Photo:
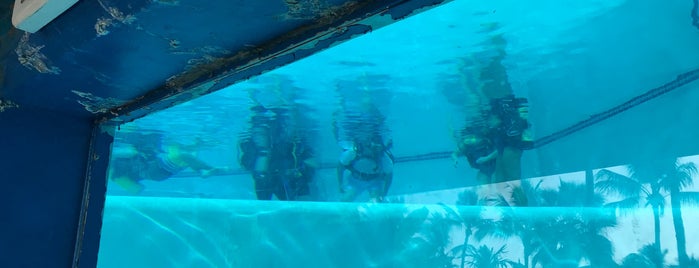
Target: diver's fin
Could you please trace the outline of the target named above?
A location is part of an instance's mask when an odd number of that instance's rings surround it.
[[[144,187],[144,185],[132,180],[125,177],[120,177],[113,179],[113,181],[122,188],[132,194],[137,194],[143,191]]]

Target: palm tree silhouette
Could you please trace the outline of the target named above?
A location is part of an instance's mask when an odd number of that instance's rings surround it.
[[[393,233],[392,247],[399,251],[391,253],[389,253],[398,259],[392,261],[392,265],[397,265],[401,267],[424,267],[447,268],[455,267],[452,264],[452,258],[448,256],[445,249],[449,239],[449,229],[453,223],[443,215],[436,213],[431,213],[427,206],[414,210],[400,220],[398,224],[394,225],[395,229],[382,234],[377,232],[375,237],[380,237]],[[385,250],[377,248],[377,251],[385,251]],[[372,240],[375,245],[376,240]]]
[[[498,250],[494,250],[494,248],[490,248],[484,245],[477,248],[471,245],[468,245],[467,253],[466,254],[468,258],[466,262],[470,267],[477,268],[504,268],[511,267],[519,265],[518,264],[506,259],[502,256],[505,252],[505,245],[501,246]]]
[[[699,203],[699,192],[681,191],[686,187],[693,184],[693,176],[697,174],[697,169],[694,163],[681,163],[676,159],[666,159],[660,158],[648,163],[631,165],[627,166],[630,176],[626,176],[607,170],[601,170],[597,176],[598,180],[597,187],[601,190],[607,192],[615,192],[627,198],[606,205],[621,209],[625,209],[637,207],[641,198],[647,199],[645,206],[652,206],[654,217],[655,240],[654,244],[660,249],[660,218],[666,205],[664,193],[669,193],[678,254],[679,267],[686,267],[690,266],[690,259],[687,254],[685,233],[681,210],[682,203]]]
[[[588,260],[592,267],[613,267],[617,265],[613,259],[613,246],[611,242],[603,233],[607,229],[616,226],[616,217],[613,212],[602,208],[603,198],[599,193],[594,194],[592,200],[588,200],[587,196],[579,194],[585,192],[586,185],[566,182],[561,180],[559,190],[545,190],[541,192],[544,207],[554,208],[537,222],[536,230],[543,244],[532,259],[532,264],[541,263],[544,267],[575,265],[584,259]]]
[[[454,258],[460,258],[460,267],[464,268],[468,266],[473,267],[508,267],[503,265],[508,265],[511,267],[527,267],[521,264],[500,257],[504,252],[504,246],[495,252],[490,248],[483,246],[476,248],[468,243],[473,236],[478,242],[488,236],[495,237],[505,237],[510,236],[511,231],[499,228],[493,228],[499,220],[482,217],[481,212],[483,211],[482,202],[474,190],[466,190],[459,194],[459,198],[457,202],[458,208],[458,213],[447,206],[442,204],[447,216],[462,225],[464,232],[464,239],[462,244],[452,248],[450,255]],[[503,206],[507,206],[509,204],[502,195],[496,203]],[[500,266],[491,266],[493,265],[502,265]]]
[[[659,162],[664,165],[660,167],[663,172],[660,176],[659,183],[662,188],[670,194],[670,202],[672,210],[673,223],[675,232],[678,254],[678,259],[680,267],[690,267],[690,259],[687,254],[685,233],[681,210],[681,204],[687,202],[691,202],[695,203],[699,202],[699,192],[682,192],[682,189],[693,184],[693,176],[697,173],[697,169],[694,163],[681,163],[675,158],[673,162],[665,161]]]
[[[596,175],[596,181],[595,188],[601,192],[607,194],[616,194],[620,195],[625,199],[605,204],[605,206],[617,209],[623,214],[638,207],[641,200],[646,200],[645,207],[650,206],[653,212],[654,226],[654,244],[660,249],[660,218],[664,213],[665,199],[660,192],[661,188],[657,180],[649,179],[649,177],[642,175],[643,171],[634,165],[630,165],[625,167],[630,175],[627,176],[605,169],[600,170]]]
[[[626,256],[622,261],[621,268],[661,268],[665,267],[664,259],[666,254],[667,254],[668,250],[661,251],[657,245],[651,243],[643,246],[638,253],[632,253]]]
[[[523,247],[523,267],[535,267],[538,263],[544,267],[577,267],[581,260],[586,259],[595,267],[616,267],[613,257],[613,248],[610,240],[603,233],[607,228],[616,226],[616,218],[612,211],[588,206],[601,206],[604,198],[598,193],[588,196],[583,194],[586,186],[582,184],[577,184],[560,181],[560,188],[556,190],[539,190],[540,182],[534,186],[524,180],[517,192],[528,201],[529,207],[508,207],[504,198],[497,208],[500,214],[496,219],[490,220],[484,219],[479,222],[473,237],[479,241],[487,237],[497,237],[506,238],[514,235],[521,239]]]
[[[513,191],[514,204],[522,204],[527,203],[529,207],[511,207],[504,197],[500,196],[497,203],[500,214],[500,218],[495,220],[489,219],[481,220],[478,224],[474,237],[479,241],[489,236],[492,237],[507,238],[511,236],[516,236],[520,238],[523,246],[523,262],[522,267],[529,267],[530,257],[536,252],[542,244],[538,236],[537,225],[541,219],[537,217],[532,217],[532,212],[537,209],[532,207],[538,207],[542,205],[540,186],[541,180],[537,185],[533,186],[527,181],[522,181],[520,185]]]
[[[479,209],[475,208],[478,204],[478,195],[472,190],[468,189],[459,194],[459,198],[457,202],[457,206],[458,213],[449,207],[443,204],[441,204],[447,215],[447,217],[461,225],[464,230],[464,239],[462,244],[451,249],[451,256],[461,259],[459,268],[464,268],[466,264],[466,260],[469,240],[473,234],[473,229],[477,227],[482,221]]]
[[[622,261],[620,268],[654,268],[656,267],[654,263],[650,261],[647,257],[641,254],[637,253],[632,253],[628,255],[627,255]]]

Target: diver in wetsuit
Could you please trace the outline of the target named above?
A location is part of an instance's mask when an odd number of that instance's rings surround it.
[[[368,192],[372,202],[384,202],[384,199],[392,182],[394,158],[390,150],[392,145],[390,141],[385,143],[381,137],[377,135],[366,139],[358,139],[353,142],[344,144],[337,169],[338,181],[342,195],[341,201],[346,202],[354,201],[356,197],[364,191]]]
[[[352,98],[343,99],[342,109],[336,112],[333,127],[335,137],[342,150],[339,157],[337,169],[338,184],[341,195],[340,199],[344,202],[352,202],[362,193],[366,191],[372,202],[383,202],[392,182],[394,158],[391,152],[392,142],[387,136],[388,132],[385,126],[386,117],[380,112],[369,96],[354,96],[347,95]],[[363,92],[367,95],[370,92]]]
[[[494,49],[485,52],[477,59],[478,71],[476,77],[479,82],[478,94],[483,99],[480,103],[486,103],[485,107],[481,109],[481,113],[475,121],[466,126],[457,143],[457,151],[454,156],[465,155],[471,166],[479,170],[478,180],[482,183],[492,184],[505,182],[510,191],[519,184],[521,177],[521,159],[523,151],[532,148],[533,143],[530,131],[530,124],[528,120],[528,103],[526,99],[515,97],[509,82],[506,69],[502,62],[506,55],[504,48],[506,43],[504,38],[500,34],[490,38]],[[511,200],[512,193],[497,189],[505,199]]]
[[[290,110],[283,108],[266,108],[260,104],[251,108],[253,114],[249,136],[240,140],[239,160],[242,166],[252,174],[256,196],[258,200],[271,200],[275,195],[278,200],[297,200],[301,197],[310,195],[310,184],[315,174],[315,168],[311,160],[314,154],[305,137],[299,135],[288,127],[288,117]]]
[[[452,158],[456,161],[459,156],[464,156],[467,158],[469,165],[473,168],[478,170],[477,179],[479,183],[484,184],[492,183],[493,175],[495,171],[495,159],[498,152],[493,142],[490,131],[488,129],[471,126],[467,126],[460,134],[459,141],[457,144],[457,150],[452,154]]]
[[[349,202],[357,200],[360,194],[367,192],[371,202],[386,202],[385,198],[393,181],[393,174],[394,158],[391,152],[392,146],[390,135],[390,130],[386,124],[387,116],[380,108],[389,106],[392,95],[389,82],[383,75],[375,75],[365,73],[349,80],[340,79],[336,81],[336,91],[339,101],[338,109],[334,112],[332,124],[334,136],[341,150],[337,166],[337,175],[339,192],[341,201]]]
[[[191,169],[199,173],[200,177],[205,178],[218,171],[226,170],[226,168],[215,168],[199,159],[193,152],[198,148],[198,144],[186,146],[175,142],[163,142],[164,135],[160,133],[122,132],[119,138],[125,140],[119,146],[115,146],[110,164],[109,178],[126,190],[132,193],[140,193],[144,187],[141,180],[163,181],[184,170]]]

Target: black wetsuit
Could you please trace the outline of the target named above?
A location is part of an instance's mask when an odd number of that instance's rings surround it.
[[[283,121],[284,110],[274,110],[275,116],[257,115],[253,117],[253,126],[263,129],[262,133],[255,133],[251,135],[266,135],[258,138],[268,139],[269,148],[261,148],[253,142],[253,137],[247,137],[241,141],[240,146],[241,155],[240,160],[242,166],[252,173],[257,200],[271,200],[274,195],[280,200],[294,200],[299,196],[308,195],[310,191],[309,185],[315,174],[315,169],[309,166],[305,161],[313,156],[311,149],[304,140],[296,140],[283,134]],[[256,161],[261,157],[267,157],[268,165],[266,170],[258,171],[255,167]],[[258,106],[252,109],[259,113],[268,111]]]
[[[252,171],[255,182],[255,187],[256,195],[259,200],[270,200],[274,194],[280,200],[295,200],[297,197],[310,194],[309,185],[316,171],[303,161],[310,158],[310,152],[307,148],[303,148],[298,144],[294,148],[294,143],[290,143],[280,144],[278,143],[273,146],[269,156],[269,165],[266,171]]]

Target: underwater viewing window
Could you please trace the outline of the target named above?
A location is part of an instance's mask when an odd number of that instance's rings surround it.
[[[267,73],[119,126],[110,157],[109,177],[99,260],[99,267],[371,267],[676,267],[699,267],[699,230],[690,227],[699,217],[699,186],[693,184],[699,162],[699,128],[695,116],[699,114],[699,28],[691,24],[692,1],[471,1],[459,0],[422,12]]]

